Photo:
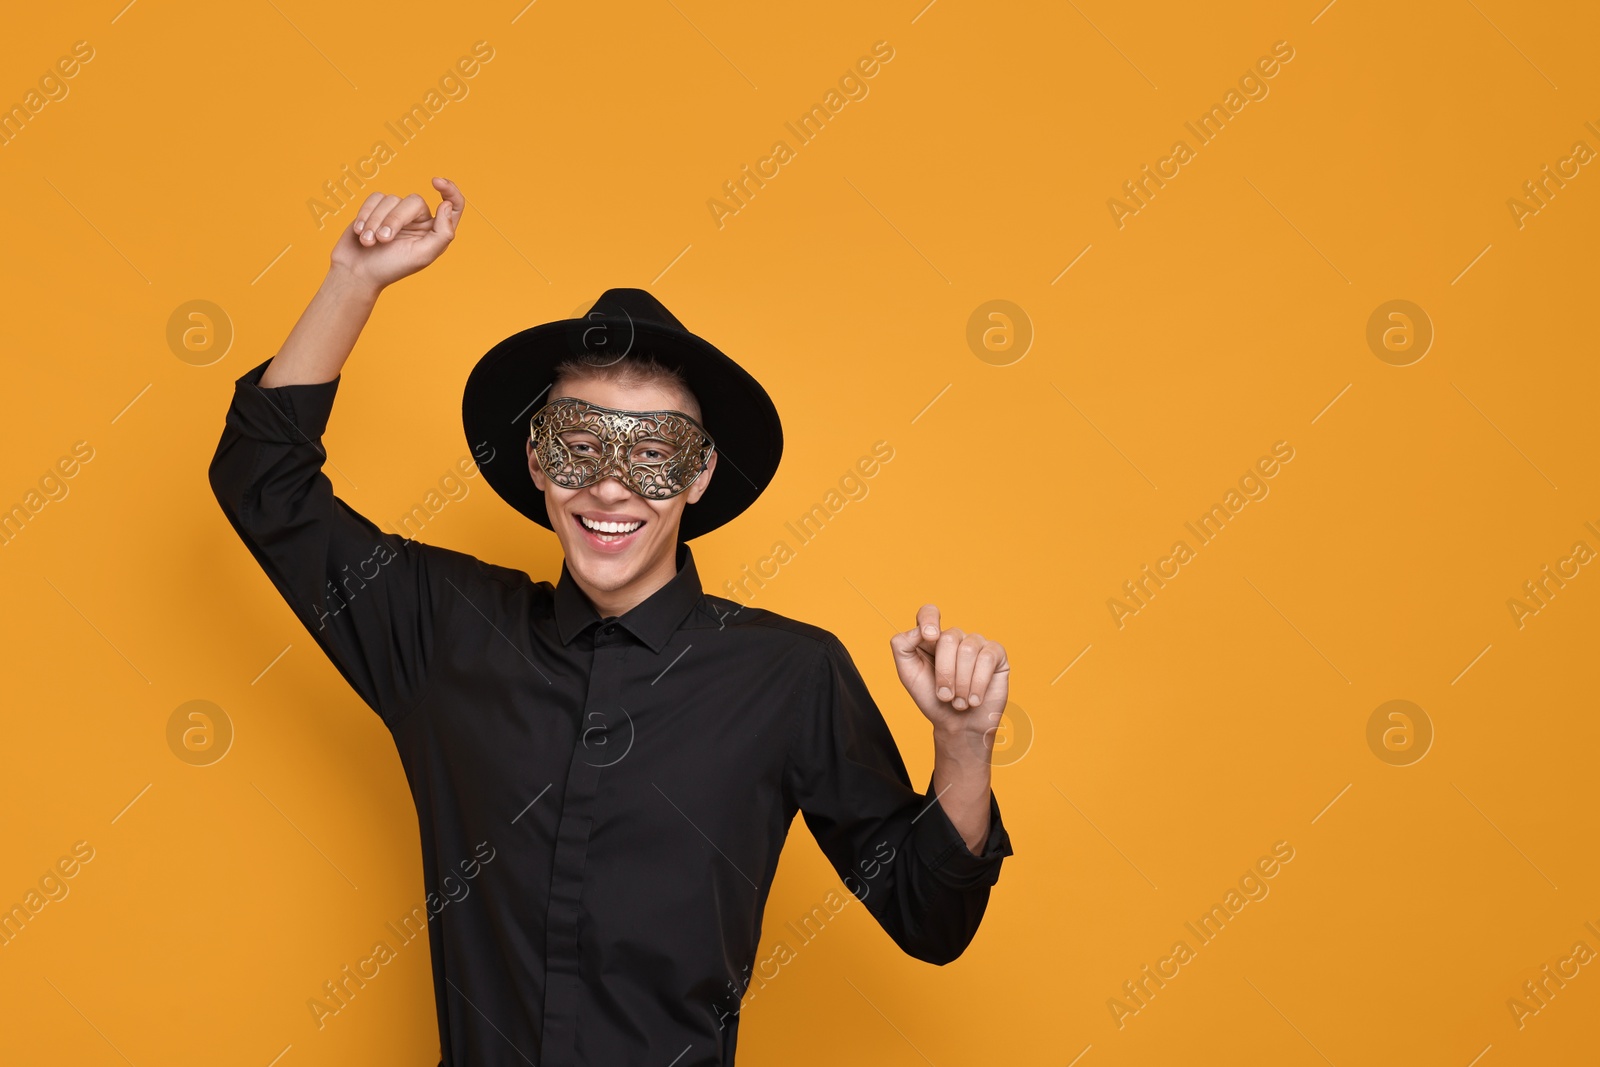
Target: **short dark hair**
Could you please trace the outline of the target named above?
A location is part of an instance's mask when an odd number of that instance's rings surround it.
[[[627,386],[634,385],[658,386],[679,396],[679,409],[703,423],[703,417],[698,401],[683,374],[676,367],[660,362],[652,353],[631,351],[620,358],[608,354],[586,353],[564,359],[554,369],[550,398],[560,395],[554,387],[563,381],[603,380]]]

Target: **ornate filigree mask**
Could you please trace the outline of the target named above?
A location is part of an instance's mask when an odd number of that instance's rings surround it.
[[[700,424],[685,413],[673,410],[635,411],[608,408],[569,396],[550,401],[529,419],[535,458],[545,474],[561,487],[572,489],[587,487],[613,474],[635,493],[651,500],[667,499],[686,491],[707,465],[715,443]]]

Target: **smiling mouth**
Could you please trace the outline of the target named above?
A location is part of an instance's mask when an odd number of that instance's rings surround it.
[[[580,515],[574,515],[575,520],[578,526],[594,544],[606,546],[617,546],[626,542],[647,524],[644,520],[633,520],[625,522],[605,522],[592,520]]]

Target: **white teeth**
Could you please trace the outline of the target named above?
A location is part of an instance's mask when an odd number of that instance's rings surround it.
[[[600,533],[617,534],[631,533],[643,524],[639,521],[623,523],[611,522],[596,522],[580,515],[580,520],[586,528]]]

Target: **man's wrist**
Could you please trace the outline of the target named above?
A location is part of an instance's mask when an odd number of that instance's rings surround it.
[[[990,763],[996,734],[995,730],[980,731],[962,727],[952,729],[935,726],[932,731],[936,754],[942,755],[962,764],[981,762],[985,767]]]
[[[374,304],[384,288],[357,274],[352,268],[337,264],[331,264],[321,287],[328,293],[341,299],[359,300]]]

